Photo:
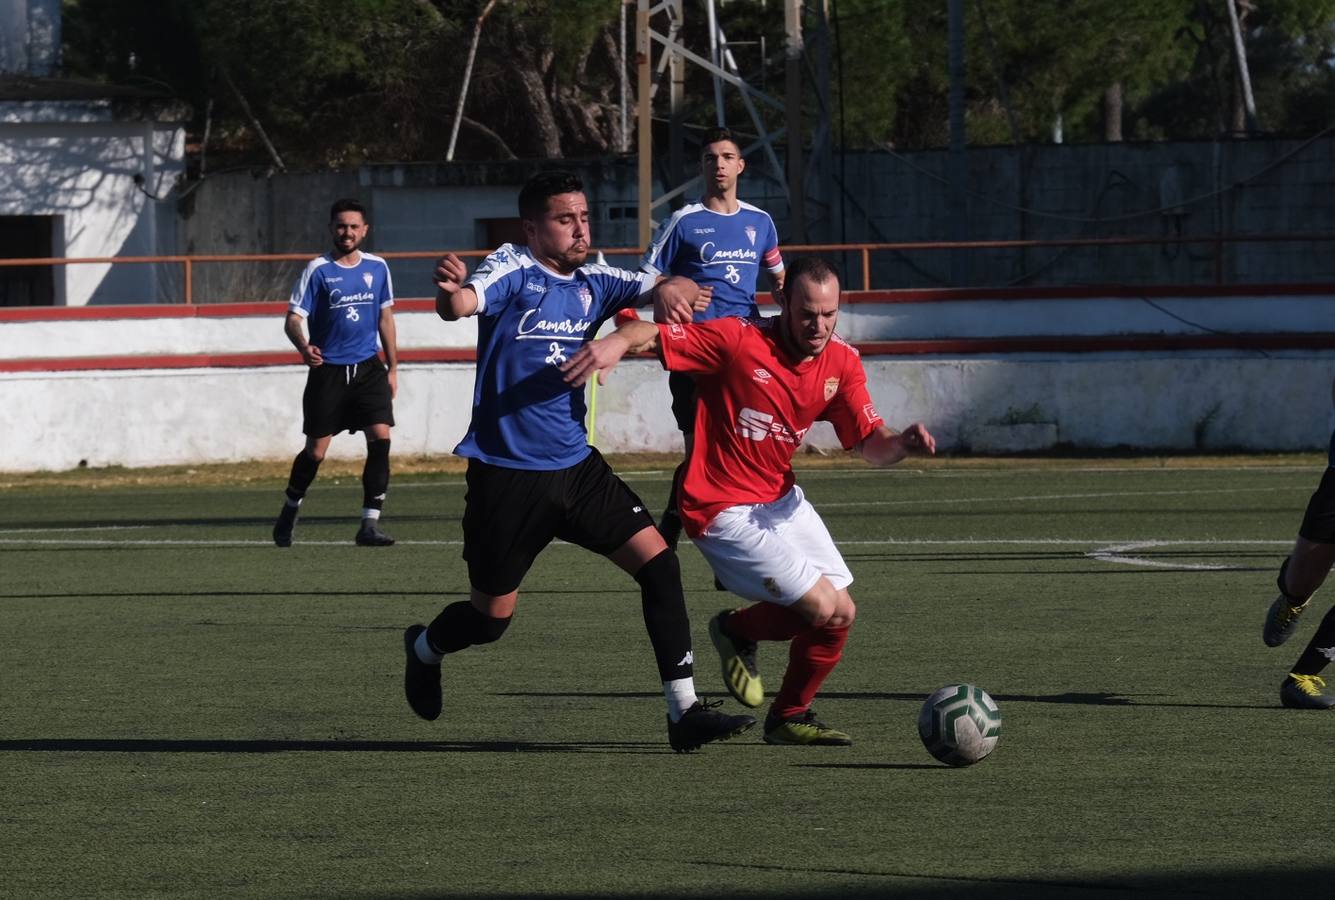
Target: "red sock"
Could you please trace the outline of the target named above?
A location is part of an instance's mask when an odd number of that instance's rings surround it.
[[[823,682],[839,661],[848,636],[849,626],[835,628],[827,627],[808,627],[794,638],[790,647],[790,659],[782,684],[771,709],[771,715],[784,720],[800,715],[808,709]]]
[[[727,634],[744,641],[788,641],[809,627],[804,618],[789,608],[766,602],[757,602],[746,608],[729,614],[725,621]]]

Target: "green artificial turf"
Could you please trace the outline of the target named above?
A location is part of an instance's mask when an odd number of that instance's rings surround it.
[[[0,775],[0,897],[260,897],[605,896],[1044,897],[1320,895],[1330,886],[1328,762],[1335,716],[1279,709],[1278,685],[1329,605],[1320,595],[1290,645],[1267,650],[1259,635],[1277,571],[1322,468],[1316,456],[1290,463],[1101,460],[800,470],[799,480],[845,552],[860,613],[843,660],[816,702],[820,718],[855,737],[852,749],[768,747],[758,731],[684,757],[668,750],[659,686],[633,581],[606,561],[566,544],[548,548],[523,584],[518,615],[502,641],[445,660],[445,715],[433,724],[415,719],[402,699],[402,630],[466,594],[460,526],[464,490],[459,474],[406,474],[392,483],[384,525],[400,542],[387,550],[352,546],[361,491],[355,478],[321,478],[311,490],[291,550],[268,542],[282,483],[128,484],[18,485],[0,492]],[[949,769],[927,755],[915,731],[919,703],[936,687],[966,680],[986,688],[1001,706],[1005,726],[995,754],[973,768]],[[687,544],[681,552],[702,693],[725,696],[704,624],[733,599],[716,591],[700,555]],[[655,512],[665,497],[668,472],[622,469]],[[772,693],[787,650],[762,644],[759,664]]]

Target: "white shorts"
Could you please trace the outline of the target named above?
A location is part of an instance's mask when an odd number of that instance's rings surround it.
[[[724,587],[746,599],[791,605],[807,593],[823,575],[838,589],[846,588],[854,579],[819,515],[796,485],[786,494],[774,502],[733,506],[718,514],[695,543]]]

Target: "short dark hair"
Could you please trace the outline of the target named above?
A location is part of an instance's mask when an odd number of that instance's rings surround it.
[[[804,277],[816,283],[823,283],[832,278],[841,282],[838,272],[832,264],[823,258],[814,256],[800,256],[789,261],[785,267],[785,277],[784,282],[786,288],[795,284],[799,278]]]
[[[350,198],[343,198],[336,200],[330,207],[330,219],[331,223],[341,212],[356,212],[360,214],[364,222],[369,221],[365,206],[357,200]]]
[[[519,212],[522,219],[536,222],[546,211],[549,197],[562,194],[583,192],[583,184],[580,178],[572,172],[564,170],[547,170],[534,175],[522,186],[518,199]]]
[[[702,149],[711,144],[723,141],[727,141],[733,143],[740,155],[742,147],[739,141],[730,129],[723,127],[718,127],[709,130],[703,133],[701,144]]]

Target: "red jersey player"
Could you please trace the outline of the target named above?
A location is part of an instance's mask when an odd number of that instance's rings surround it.
[[[756,604],[716,615],[710,622],[710,635],[722,659],[724,679],[731,693],[743,704],[758,708],[765,695],[755,663],[757,641],[790,641],[789,664],[765,723],[765,741],[774,744],[849,745],[852,738],[818,721],[810,707],[820,686],[839,660],[857,610],[847,588],[854,580],[822,520],[795,484],[790,458],[815,420],[830,421],[842,444],[875,465],[893,465],[911,454],[934,454],[936,440],[920,422],[898,433],[887,427],[871,402],[859,354],[834,333],[840,298],[838,277],[826,261],[808,256],[790,263],[779,316],[765,319],[727,318],[692,324],[623,323],[611,335],[585,345],[563,368],[567,382],[583,385],[597,370],[611,369],[631,347],[656,349],[666,369],[697,377],[696,444],[681,485],[679,502],[685,529],[725,587]]]

